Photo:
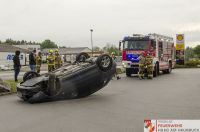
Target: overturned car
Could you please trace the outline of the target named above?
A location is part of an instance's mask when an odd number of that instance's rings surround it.
[[[17,85],[17,93],[20,98],[31,103],[42,102],[47,101],[67,99],[72,99],[84,97],[88,96],[94,93],[102,88],[107,85],[112,78],[116,71],[116,64],[109,55],[105,54],[101,55],[98,57],[91,57],[91,59],[87,53],[81,53],[76,57],[76,61],[74,63],[66,65],[52,72],[40,75],[35,72],[29,72],[25,73],[23,78],[23,82]]]

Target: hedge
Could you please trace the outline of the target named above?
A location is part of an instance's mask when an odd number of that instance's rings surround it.
[[[185,65],[180,65],[176,64],[175,68],[198,68],[200,65],[200,61],[198,60],[190,60],[186,62],[185,61]]]

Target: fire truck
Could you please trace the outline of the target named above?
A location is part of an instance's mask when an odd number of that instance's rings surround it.
[[[145,57],[150,51],[153,56],[154,56],[153,61],[154,70],[153,75],[154,77],[158,76],[160,71],[164,73],[171,73],[172,69],[173,67],[174,69],[175,61],[175,50],[173,38],[171,37],[166,36],[153,33],[153,34],[144,35],[138,34],[133,34],[133,36],[124,37],[124,38],[119,44],[121,50],[121,45],[123,46],[122,55],[122,62],[123,66],[126,70],[126,76],[131,76],[131,74],[138,74],[139,68],[139,57],[141,53],[144,53]]]

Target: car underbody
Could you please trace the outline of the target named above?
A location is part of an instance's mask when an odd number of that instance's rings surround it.
[[[27,72],[24,76],[24,81],[17,86],[17,92],[19,97],[26,101],[31,103],[49,101],[65,99],[71,99],[85,97],[90,95],[94,93],[102,88],[107,85],[112,78],[116,71],[116,65],[113,61],[111,57],[105,54],[98,57],[93,57],[89,58],[89,56],[85,53],[81,53],[73,64],[69,64],[62,67],[52,72],[41,75],[34,72]]]

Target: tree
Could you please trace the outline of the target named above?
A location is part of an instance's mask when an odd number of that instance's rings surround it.
[[[50,48],[58,48],[58,47],[55,43],[48,39],[44,40],[41,44],[41,49]]]
[[[11,45],[15,43],[11,38],[7,38],[9,39],[6,39],[5,44],[7,44]]]
[[[200,45],[197,45],[193,50],[195,55],[199,58],[200,58]]]
[[[194,53],[193,48],[187,47],[185,50],[185,60],[187,61],[192,58],[194,58]]]
[[[101,51],[100,47],[96,46],[95,46],[93,47],[93,51],[98,51],[96,52]]]
[[[66,48],[66,46],[59,46],[59,48]]]
[[[22,41],[19,43],[24,44],[25,44],[25,41],[24,40],[20,40]]]
[[[107,43],[105,47],[103,47],[103,50],[104,52],[108,52],[110,55],[113,51],[115,54],[116,55],[122,56],[121,55],[121,51],[119,51],[119,50],[115,45]]]

